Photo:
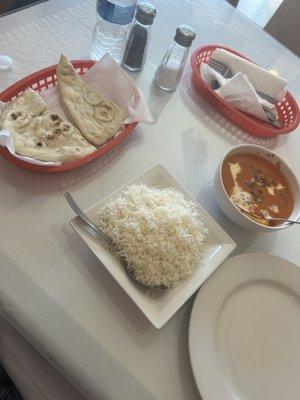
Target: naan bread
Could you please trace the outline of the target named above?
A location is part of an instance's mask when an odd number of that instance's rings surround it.
[[[110,139],[114,137],[116,133],[122,129],[122,125],[127,115],[125,111],[113,102],[105,99],[87,86],[75,70],[65,55],[61,55],[59,63],[57,67],[57,73],[58,85],[61,97],[61,101],[68,115],[88,141],[97,146],[102,145]]]
[[[77,128],[65,120],[58,114],[52,111],[35,91],[29,89],[8,105],[0,115],[0,129],[5,129],[11,132],[13,136],[13,141],[16,153],[20,155],[25,156],[43,161],[67,162],[81,158],[97,150],[96,148],[86,141]]]

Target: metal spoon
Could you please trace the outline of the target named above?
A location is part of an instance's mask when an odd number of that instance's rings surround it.
[[[93,223],[81,209],[75,201],[69,192],[65,192],[65,197],[68,203],[73,210],[77,215],[80,218],[95,232],[96,232],[103,241],[111,247],[109,248],[115,249],[115,244],[112,239],[107,236],[102,230]],[[128,268],[128,264],[124,258],[121,258],[126,268],[126,271],[129,277],[139,284],[145,288],[149,289],[159,288],[163,289],[167,287],[162,285],[158,286],[154,286],[146,284],[137,279],[134,274],[133,271]]]
[[[80,208],[73,198],[69,192],[65,192],[65,197],[68,203],[75,213],[89,226],[109,245],[113,245],[113,241],[99,228],[88,218]]]
[[[285,223],[284,222],[291,224],[290,225],[296,224],[300,224],[300,221],[297,221],[283,218],[271,217],[267,217],[259,216],[256,214],[252,213],[248,211],[238,204],[236,204],[238,208],[242,210],[242,211],[250,216],[251,216],[258,219],[268,221],[272,223],[279,222]]]

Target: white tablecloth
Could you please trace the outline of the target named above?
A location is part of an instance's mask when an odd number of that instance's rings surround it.
[[[223,0],[155,1],[159,14],[154,23],[146,68],[134,77],[143,91],[157,120],[153,125],[141,124],[129,138],[109,155],[77,170],[53,176],[22,170],[0,158],[0,224],[1,230],[0,253],[0,309],[2,314],[69,380],[90,399],[158,399],[167,400],[200,399],[192,375],[188,353],[188,323],[192,298],[160,332],[153,327],[102,267],[98,261],[70,229],[68,222],[73,215],[62,194],[67,190],[73,193],[84,209],[158,162],[163,163],[179,181],[211,214],[237,242],[236,253],[262,251],[276,254],[300,265],[299,232],[297,226],[274,234],[258,234],[248,233],[234,225],[224,217],[215,204],[212,179],[219,160],[227,149],[238,143],[259,143],[277,151],[300,176],[299,132],[265,142],[250,136],[229,122],[195,92],[191,85],[189,65],[186,69],[179,89],[172,95],[162,93],[151,84],[155,70],[179,23],[190,23],[198,34],[192,48],[207,43],[221,43],[235,48],[263,66],[274,69],[289,80],[291,91],[300,99],[300,62],[298,58],[253,24],[245,19]],[[51,0],[0,19],[0,52],[10,55],[14,61],[13,70],[0,74],[0,90],[40,68],[56,63],[62,50],[72,58],[88,58],[91,33],[95,20],[93,0]]]

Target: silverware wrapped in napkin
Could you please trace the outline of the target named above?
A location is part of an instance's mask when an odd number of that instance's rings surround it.
[[[275,103],[279,101],[283,101],[285,97],[287,82],[286,80],[258,66],[247,60],[241,58],[223,49],[218,48],[212,52],[211,59],[214,62],[201,63],[200,71],[203,79],[213,87],[220,96],[229,103],[240,110],[253,115],[260,119],[273,123],[276,126],[280,126],[276,109]]]

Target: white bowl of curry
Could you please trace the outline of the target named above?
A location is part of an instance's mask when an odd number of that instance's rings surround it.
[[[267,219],[274,218],[282,218],[298,220],[300,216],[300,190],[299,183],[296,176],[287,164],[276,154],[261,146],[245,144],[233,147],[225,155],[216,172],[214,181],[215,185],[216,200],[222,210],[233,222],[246,229],[253,231],[261,231],[270,232],[281,229],[286,228],[291,225],[284,223],[275,223]],[[253,214],[262,218],[257,218],[251,215]]]

